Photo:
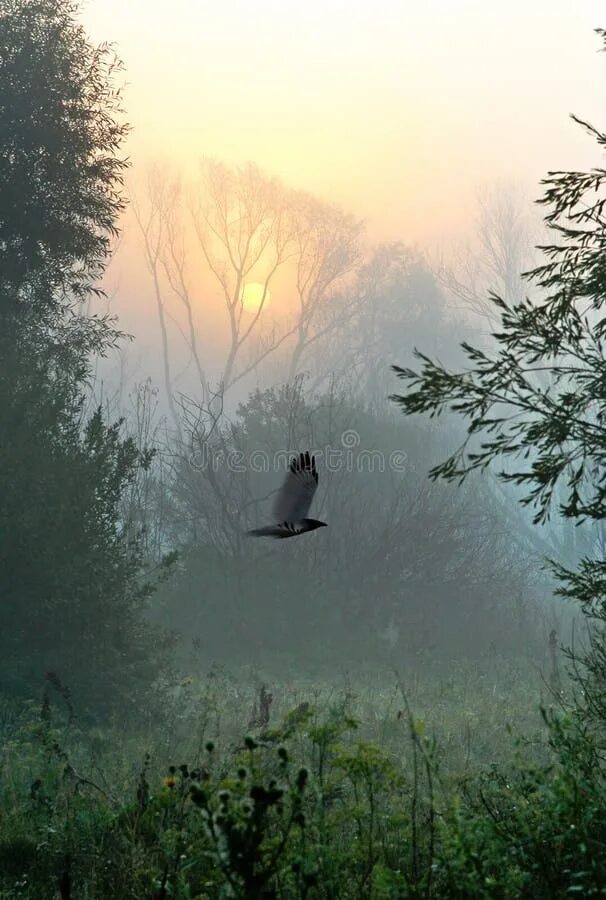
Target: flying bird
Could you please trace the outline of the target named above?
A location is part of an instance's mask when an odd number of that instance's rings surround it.
[[[314,456],[307,452],[302,452],[291,461],[286,478],[278,494],[274,505],[273,514],[276,524],[252,530],[247,533],[253,536],[264,536],[276,538],[286,538],[299,535],[321,527],[326,527],[327,523],[307,517],[318,482],[318,475]]]

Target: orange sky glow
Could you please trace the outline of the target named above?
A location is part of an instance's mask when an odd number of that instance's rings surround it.
[[[202,155],[236,164],[251,160],[292,187],[307,190],[365,220],[370,241],[400,240],[430,251],[445,246],[471,230],[475,191],[500,179],[515,184],[531,199],[539,195],[538,181],[549,169],[599,165],[599,153],[593,142],[567,117],[571,111],[604,128],[606,104],[606,60],[593,29],[606,25],[604,5],[596,0],[511,0],[508,4],[475,0],[308,0],[304,3],[264,0],[90,0],[83,6],[83,22],[93,41],[112,40],[126,65],[124,104],[133,129],[127,147],[133,166],[129,183],[139,190],[150,165],[157,164],[191,177]],[[116,308],[124,328],[142,336],[154,312],[140,249],[128,226],[123,248],[112,273],[120,295],[129,299]],[[222,321],[218,291],[198,283],[211,330]],[[272,287],[271,312],[280,307]]]
[[[567,118],[569,111],[598,118],[604,110],[606,63],[592,29],[605,24],[602,4],[593,0],[513,0],[507,4],[473,0],[425,0],[422,4],[408,0],[309,0],[304,4],[267,0],[172,0],[89,0],[84,9],[84,21],[94,39],[115,41],[127,68],[125,102],[134,131],[129,146],[136,169],[159,158],[182,168],[191,168],[202,153],[233,162],[252,160],[295,186],[309,189],[367,219],[373,236],[427,241],[448,234],[465,219],[468,194],[482,182],[500,178],[521,182],[531,190],[547,168],[584,162],[594,150]]]

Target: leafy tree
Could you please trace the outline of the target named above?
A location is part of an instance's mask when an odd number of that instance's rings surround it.
[[[77,5],[69,0],[2,0],[0,7],[0,541],[0,680],[13,693],[38,692],[47,671],[53,671],[72,691],[77,709],[108,710],[125,698],[135,699],[135,685],[154,676],[158,663],[151,664],[152,634],[143,626],[139,606],[151,589],[145,582],[137,537],[128,536],[119,519],[120,498],[139,467],[149,463],[149,455],[121,436],[121,423],[106,425],[100,411],[87,415],[85,397],[91,354],[107,352],[120,337],[111,320],[83,314],[82,304],[93,295],[109,254],[123,202],[120,192],[126,161],[118,153],[127,126],[120,122],[120,95],[113,82],[119,65],[108,46],[92,47],[76,18]]]
[[[602,311],[606,298],[606,224],[604,218],[606,169],[596,168],[589,171],[553,171],[543,182],[546,188],[539,202],[547,208],[545,221],[555,240],[541,248],[545,261],[524,276],[540,290],[536,300],[509,301],[493,294],[490,298],[500,317],[500,330],[494,333],[495,348],[488,352],[463,343],[469,366],[464,371],[451,371],[417,351],[421,370],[394,367],[395,373],[407,383],[408,393],[394,396],[406,414],[428,413],[433,417],[448,409],[467,419],[467,437],[458,450],[431,470],[431,477],[462,481],[471,472],[499,462],[499,478],[523,490],[522,503],[533,508],[535,523],[546,522],[555,506],[560,515],[577,523],[592,522],[598,538],[598,524],[606,517],[606,432],[604,415],[606,396],[606,360],[603,353],[606,322]],[[584,555],[576,571],[551,561],[562,596],[577,599],[594,625],[585,659],[590,673],[601,681],[606,677],[606,655],[603,648],[603,628],[606,623],[606,558]],[[606,146],[606,135],[573,116],[601,147]],[[603,699],[591,693],[601,715],[606,713]],[[606,44],[606,31],[597,31]]]
[[[120,92],[114,86],[114,74],[121,66],[108,46],[93,47],[76,19],[78,5],[72,0],[4,0],[0,9],[0,210],[0,282],[5,316],[11,306],[18,319],[18,331],[22,334],[24,317],[53,330],[67,328],[66,311],[73,308],[73,300],[87,298],[104,268],[116,230],[116,220],[124,205],[120,190],[127,161],[117,154],[128,126],[120,121]],[[95,321],[95,327],[81,323],[77,336],[91,347],[101,348],[111,337],[107,326]]]

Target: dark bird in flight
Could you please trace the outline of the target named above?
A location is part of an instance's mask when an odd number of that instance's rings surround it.
[[[278,538],[286,538],[299,535],[318,528],[327,526],[327,523],[306,517],[318,484],[318,475],[314,457],[308,452],[301,453],[291,461],[286,478],[277,496],[274,506],[273,513],[276,524],[248,531],[248,535]]]

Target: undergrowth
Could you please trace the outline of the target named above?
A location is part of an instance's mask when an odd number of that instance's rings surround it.
[[[446,682],[423,688],[398,676],[382,692],[367,684],[335,691],[304,683],[272,687],[272,692],[218,669],[208,679],[177,684],[166,702],[166,720],[134,734],[120,722],[106,729],[84,728],[60,697],[16,711],[7,703],[1,709],[0,898],[124,899],[197,898],[372,898],[543,898],[606,895],[606,793],[601,738],[564,699],[532,720],[533,691],[511,673],[483,689],[481,678],[465,704],[466,680],[460,671],[451,686],[461,706],[452,721],[443,712],[450,701]],[[526,737],[515,737],[503,716],[509,698],[509,720],[519,717],[529,725]],[[423,719],[418,714],[422,699],[435,703]],[[491,695],[494,715],[487,715]]]

